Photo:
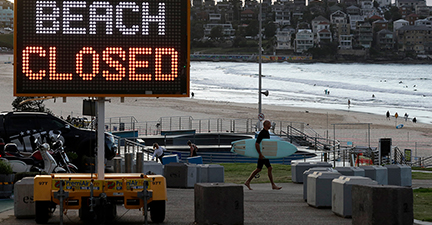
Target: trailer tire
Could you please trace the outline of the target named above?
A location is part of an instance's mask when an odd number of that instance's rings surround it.
[[[149,205],[150,211],[150,215],[152,222],[157,223],[161,223],[164,221],[165,217],[166,206],[166,202],[164,200],[162,201],[152,201]]]
[[[50,206],[51,202],[49,201],[35,201],[35,220],[37,224],[46,224],[51,216],[52,214],[52,212]]]

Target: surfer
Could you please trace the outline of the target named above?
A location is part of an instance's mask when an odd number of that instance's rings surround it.
[[[259,154],[259,158],[257,163],[257,167],[251,174],[244,184],[250,190],[252,190],[251,186],[250,188],[250,183],[253,178],[262,170],[264,164],[267,168],[268,172],[268,176],[272,186],[272,189],[278,190],[282,188],[277,186],[276,185],[273,180],[272,171],[272,167],[270,163],[269,159],[266,159],[260,150],[260,144],[263,138],[264,139],[270,139],[270,135],[269,130],[271,127],[271,123],[268,119],[263,122],[263,130],[261,130],[256,140],[255,145],[256,150]]]

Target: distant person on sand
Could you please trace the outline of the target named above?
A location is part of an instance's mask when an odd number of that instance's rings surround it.
[[[187,145],[189,145],[190,149],[190,157],[198,156],[197,155],[198,147],[189,140],[188,139]]]
[[[408,118],[408,114],[406,112],[404,116],[405,122],[406,122]]]
[[[386,113],[386,117],[389,121],[390,119],[390,112],[388,110]]]
[[[412,123],[416,123],[417,121],[416,117],[414,117],[412,121],[414,122]]]
[[[192,92],[191,95],[192,98],[194,98],[194,92]]]
[[[348,108],[350,108],[350,103],[351,103],[349,98],[348,101]]]
[[[276,185],[273,180],[272,171],[272,167],[268,158],[267,160],[262,154],[260,148],[260,144],[263,139],[270,139],[270,135],[269,130],[271,127],[271,123],[269,120],[265,120],[263,124],[263,130],[260,131],[256,140],[255,147],[259,155],[259,158],[257,163],[257,167],[251,174],[244,184],[250,190],[252,190],[251,186],[250,188],[250,183],[251,181],[255,176],[257,174],[262,170],[263,165],[266,165],[268,172],[268,176],[272,186],[272,189],[278,190],[282,188],[277,186]]]

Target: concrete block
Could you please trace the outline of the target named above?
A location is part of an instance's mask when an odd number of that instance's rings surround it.
[[[14,187],[14,214],[16,218],[33,218],[35,215],[35,205],[33,201],[34,192],[34,178],[32,177],[26,177],[16,183]]]
[[[195,185],[194,192],[194,203],[195,223],[209,225],[218,224],[231,225],[244,224],[244,202],[243,187],[242,185],[221,183],[200,183]]]
[[[303,177],[303,172],[311,168],[316,167],[331,167],[333,166],[329,163],[325,162],[293,162],[291,165],[291,169],[292,181],[295,183],[302,183],[304,182]]]
[[[345,176],[365,176],[365,172],[364,169],[357,167],[335,167],[336,170],[340,173]]]
[[[162,161],[163,165],[166,165],[170,163],[177,163],[179,162],[179,158],[178,155],[174,154],[175,155],[167,155],[162,157]]]
[[[365,177],[368,177],[378,182],[378,184],[385,185],[389,184],[388,183],[388,171],[387,167],[375,165],[371,165],[373,166],[361,166],[360,168],[364,169],[365,171]]]
[[[208,171],[208,182],[211,183],[223,183],[224,181],[224,167],[220,165],[216,164],[209,164]]]
[[[340,176],[340,177],[332,181],[332,211],[337,215],[344,217],[352,217],[352,186],[356,184],[369,185],[377,185],[377,182],[368,177],[352,176]]]
[[[330,167],[313,167],[303,172],[303,198],[306,202],[307,198],[307,179],[308,175],[314,173],[312,172],[322,171],[333,172],[337,172],[336,170]]]
[[[385,166],[388,170],[388,184],[391,185],[405,186],[409,187],[412,186],[412,180],[411,167],[406,165],[403,165],[395,164],[393,165],[385,165]]]
[[[193,157],[188,157],[187,160],[188,163],[201,164],[203,164],[203,161],[201,156],[197,156]]]
[[[164,166],[164,177],[165,175],[167,187],[180,188],[192,188],[196,182],[197,180],[196,176],[197,170],[197,168],[195,164],[176,163],[171,163]]]
[[[375,225],[413,224],[413,192],[411,188],[398,186],[388,185],[384,186],[380,185],[352,185],[352,225],[362,225],[366,224]]]
[[[208,183],[209,178],[208,177],[209,164],[197,164],[197,183]]]
[[[141,172],[147,175],[163,175],[163,165],[155,161],[144,161],[143,166],[143,168]]]
[[[327,207],[331,207],[332,180],[341,176],[341,174],[337,172],[328,172],[322,171],[320,172],[315,172],[312,174],[308,175],[307,194],[307,203],[311,206],[319,208]]]

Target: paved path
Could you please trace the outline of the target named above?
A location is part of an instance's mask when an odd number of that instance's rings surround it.
[[[287,224],[316,225],[339,224],[337,225],[351,224],[352,220],[337,216],[329,209],[318,209],[308,206],[308,204],[302,200],[303,186],[300,184],[287,183],[277,184],[283,187],[281,190],[272,190],[270,184],[250,184],[254,190],[249,190],[244,186],[244,222],[248,225],[258,225],[266,224],[273,225]],[[166,218],[164,224],[171,225],[194,225],[194,189],[178,189],[168,188],[168,197]],[[114,221],[107,221],[112,224],[143,224],[143,219],[142,212],[137,210],[127,210],[119,206],[117,214],[118,218]],[[36,224],[33,219],[17,219],[13,216],[14,210],[8,210],[0,214],[0,222],[9,225]],[[77,210],[70,210],[64,218],[64,224],[86,224],[79,219]],[[413,180],[413,188],[420,187],[432,187],[432,181],[427,181]],[[50,219],[49,224],[59,224],[59,216],[57,210],[54,216]]]

